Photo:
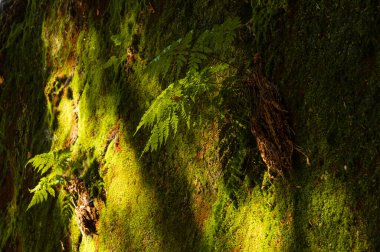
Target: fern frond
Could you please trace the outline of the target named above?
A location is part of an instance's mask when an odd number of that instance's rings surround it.
[[[181,65],[185,64],[187,60],[185,56],[190,49],[193,38],[193,32],[191,31],[183,38],[179,39],[170,45],[168,46],[149,63],[145,71],[149,74],[156,75],[160,74],[164,77],[166,76],[170,69],[175,68],[180,69]]]
[[[200,100],[205,93],[209,92],[215,88],[214,86],[209,84],[210,80],[214,79],[214,75],[226,70],[229,66],[226,64],[221,64],[212,67],[208,67],[199,72],[200,71],[189,71],[186,76],[186,77],[175,83],[170,84],[156,99],[144,114],[136,130],[135,134],[143,127],[151,128],[151,133],[144,149],[142,155],[147,152],[156,150],[165,144],[172,131],[174,136],[177,132],[180,119],[184,121],[189,130],[191,127],[191,115],[190,111],[193,104]]]
[[[60,168],[62,169],[67,163],[70,156],[70,151],[64,150],[60,150],[58,151],[54,151],[37,155],[31,159],[29,160],[27,164],[31,164],[37,172],[43,175],[50,169],[53,168]]]
[[[141,155],[142,156],[143,154],[148,152],[151,151],[151,152],[156,150],[158,148],[159,138],[159,131],[157,125],[153,127],[151,131],[151,134],[147,142]]]
[[[39,182],[35,188],[29,190],[33,195],[32,199],[27,208],[27,210],[28,210],[35,205],[43,202],[47,200],[49,194],[54,197],[55,197],[55,191],[53,187],[57,185],[58,184],[62,183],[62,180],[59,175],[51,174],[49,176],[41,178]]]
[[[70,219],[74,212],[75,204],[74,206],[74,201],[72,200],[72,196],[65,191],[66,190],[61,190],[58,197],[58,201],[57,201],[61,210],[61,215],[63,218],[63,222],[65,223]]]
[[[177,113],[176,114],[175,110],[171,116],[170,121],[171,128],[173,131],[173,135],[176,135],[178,129],[178,125],[179,119]]]
[[[214,26],[211,31],[206,31],[201,34],[196,41],[193,47],[193,51],[199,51],[207,53],[219,53],[227,50],[231,45],[235,38],[236,34],[236,30],[241,26],[241,21],[237,18],[229,18],[222,24]]]
[[[211,54],[220,54],[220,53],[228,50],[231,46],[235,38],[237,29],[242,25],[238,18],[230,18],[220,25],[216,25],[210,30],[204,31],[198,38],[194,39],[194,32],[190,31],[185,37],[179,39],[168,46],[150,62],[145,70],[145,72],[154,76],[160,75],[164,77],[168,74],[171,69],[176,69],[176,76],[178,77],[181,70],[184,67],[191,71],[198,71],[207,61]]]
[[[185,103],[182,103],[181,106],[181,115],[184,120],[186,120],[188,115],[187,114],[185,106]]]
[[[202,62],[206,62],[204,61],[208,59],[207,58],[206,54],[200,51],[198,51],[192,50],[194,51],[190,54],[189,61],[189,71],[198,71]]]
[[[27,210],[33,206],[47,200],[49,194],[53,197],[57,196],[55,192],[54,186],[61,184],[64,184],[65,181],[61,175],[66,168],[71,154],[69,150],[60,150],[41,154],[36,156],[28,161],[27,165],[30,164],[32,165],[35,171],[45,176],[41,178],[37,186],[30,190],[29,190],[33,195],[32,199],[28,206]],[[47,175],[45,174],[50,171]]]
[[[176,41],[167,47],[151,61],[146,69],[149,74],[165,76],[170,69],[177,68],[177,78],[182,67],[187,67],[187,72],[185,77],[171,84],[156,98],[142,117],[139,124],[136,129],[135,134],[142,128],[146,127],[151,129],[150,136],[141,155],[149,151],[154,151],[166,143],[168,136],[172,133],[176,134],[178,130],[178,125],[181,120],[185,122],[188,129],[191,129],[191,109],[198,101],[208,96],[204,94],[213,92],[216,86],[209,83],[215,81],[220,73],[228,69],[229,65],[225,64],[221,64],[215,65],[215,60],[209,61],[210,55],[222,52],[230,48],[235,38],[235,30],[241,26],[239,19],[227,19],[223,24],[214,26],[213,29],[205,31],[195,39],[191,30],[184,38]]]
[[[171,115],[170,114],[164,122],[163,121],[162,134],[162,138],[163,136],[162,141],[163,139],[162,143],[165,143],[167,140],[169,136],[170,130]]]

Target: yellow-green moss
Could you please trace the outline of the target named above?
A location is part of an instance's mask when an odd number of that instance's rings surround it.
[[[9,34],[0,36],[6,43],[0,49],[0,53],[6,52],[7,63],[1,71],[7,83],[0,90],[0,158],[5,157],[3,174],[14,168],[14,195],[4,210],[7,219],[0,219],[1,249],[16,248],[27,251],[58,251],[64,238],[71,240],[72,250],[89,251],[126,251],[135,250],[158,251],[253,251],[282,250],[286,251],[315,250],[319,251],[376,250],[379,246],[379,170],[378,150],[380,145],[378,96],[379,90],[380,49],[377,42],[379,26],[378,5],[373,1],[354,2],[350,1],[333,2],[325,0],[309,3],[248,1],[190,2],[139,1],[129,2],[113,0],[105,4],[70,1],[81,6],[59,0],[51,2],[31,0],[26,3],[26,15],[20,14],[20,20],[11,25]],[[140,117],[152,101],[175,77],[153,78],[144,72],[145,65],[164,48],[191,30],[201,32],[231,16],[239,16],[244,24],[237,36],[236,53],[230,56],[232,62],[249,67],[255,52],[260,52],[265,63],[265,74],[278,86],[294,123],[296,142],[308,156],[310,165],[297,152],[294,156],[294,171],[273,183],[265,181],[248,123],[229,133],[225,128],[234,118],[219,120],[222,107],[203,106],[200,112],[215,115],[188,132],[182,127],[179,134],[158,151],[139,158],[146,139],[145,132],[133,136]],[[27,189],[34,185],[33,175],[24,167],[27,157],[50,149],[71,148],[77,174],[84,177],[89,188],[104,188],[105,197],[96,199],[100,216],[97,235],[81,238],[74,216],[64,224],[59,204],[52,200],[24,214],[30,196]],[[55,106],[44,93],[44,86],[54,83],[58,75],[73,76],[66,89],[72,89],[72,99],[64,94]],[[249,107],[235,108],[236,100],[226,95],[223,101],[236,118],[250,114]],[[223,141],[236,141],[231,146],[233,163],[223,162]],[[130,46],[135,50],[134,61],[127,65],[127,50]],[[77,119],[77,141],[68,142]],[[74,7],[84,11],[85,17],[72,15]],[[51,129],[55,118],[58,126]]]

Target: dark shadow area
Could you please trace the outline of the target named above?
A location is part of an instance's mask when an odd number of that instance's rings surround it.
[[[2,133],[1,138],[1,159],[0,164],[3,175],[0,179],[1,190],[9,196],[1,207],[2,217],[0,221],[0,229],[1,235],[0,248],[7,251],[34,250],[38,251],[55,250],[60,246],[59,240],[62,236],[62,223],[56,221],[51,224],[51,220],[57,219],[57,211],[53,209],[55,204],[49,200],[44,206],[25,212],[31,196],[28,190],[36,185],[36,176],[29,167],[25,167],[27,160],[37,154],[49,150],[51,143],[51,138],[45,118],[47,109],[44,93],[44,86],[48,73],[45,67],[45,53],[41,38],[43,15],[40,11],[46,8],[46,1],[38,1],[38,5],[34,5],[30,2],[16,0],[14,1],[5,1],[1,13],[0,56],[0,73],[3,77],[4,81],[0,87],[0,125]],[[15,189],[12,193],[9,188]],[[41,218],[46,221],[41,223]],[[8,211],[11,207],[14,210]]]
[[[172,143],[170,147],[163,148],[156,152],[145,154],[141,159],[141,173],[143,180],[147,187],[155,192],[155,199],[160,208],[155,216],[155,227],[162,236],[162,249],[166,250],[187,251],[196,250],[202,247],[200,243],[201,239],[201,234],[196,223],[190,200],[191,200],[192,188],[189,187],[184,171],[188,165],[186,161],[182,162],[177,160],[176,151],[172,150],[173,155],[168,155],[168,148],[176,148]],[[121,118],[125,118],[125,122],[127,126],[127,142],[131,143],[139,156],[145,143],[146,135],[141,134],[131,137],[137,126],[144,109],[136,106],[142,100],[147,99],[139,91],[130,86],[126,88],[122,87],[123,98],[120,107]],[[128,80],[134,77],[129,75]]]
[[[301,187],[294,190],[294,250],[313,248],[334,249],[378,250],[379,246],[379,228],[375,223],[379,223],[379,198],[375,196],[379,194],[379,161],[380,137],[378,128],[380,116],[378,102],[380,95],[378,70],[379,66],[379,19],[377,12],[379,6],[376,2],[355,3],[348,1],[337,3],[319,1],[315,6],[299,3],[287,10],[284,19],[284,29],[276,34],[282,34],[282,41],[272,33],[268,38],[264,55],[272,64],[268,66],[267,72],[273,73],[293,117],[295,128],[296,142],[310,158],[311,166],[307,166],[304,156],[296,153],[292,183]],[[332,215],[322,216],[328,212]],[[278,19],[269,22],[277,23]],[[343,193],[338,197],[337,192]]]
[[[201,233],[197,224],[193,213],[191,200],[192,188],[189,186],[183,171],[187,166],[183,163],[175,162],[175,156],[171,157],[164,155],[159,155],[149,160],[145,159],[142,173],[144,179],[148,186],[157,192],[156,196],[158,201],[158,205],[162,207],[160,211],[160,215],[157,221],[157,227],[163,235],[164,249],[178,249],[182,251],[196,250],[201,248]],[[173,160],[172,162],[168,160]],[[171,165],[167,163],[172,163]]]

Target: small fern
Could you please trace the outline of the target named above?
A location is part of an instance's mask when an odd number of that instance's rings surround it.
[[[135,134],[143,127],[151,128],[151,134],[141,155],[149,151],[151,152],[156,150],[161,146],[166,143],[171,133],[174,137],[178,130],[178,125],[181,120],[184,121],[189,130],[191,126],[191,109],[201,97],[215,89],[215,85],[211,83],[216,74],[225,71],[229,66],[225,64],[219,64],[219,65],[208,67],[199,72],[197,71],[189,71],[186,77],[175,83],[170,84],[155,100],[143,116],[136,130]]]
[[[50,174],[46,177],[41,178],[37,186],[29,191],[34,194],[33,195],[32,199],[27,208],[27,210],[33,206],[37,204],[41,203],[47,200],[49,194],[53,197],[55,197],[55,191],[54,186],[64,183],[64,179],[60,176],[55,174]]]
[[[51,168],[57,169],[61,169],[66,166],[68,159],[70,156],[70,152],[65,150],[64,151],[60,150],[58,151],[52,151],[50,152],[37,155],[28,161],[27,165],[30,164],[34,167],[35,171],[43,175]]]
[[[143,127],[151,128],[151,135],[143,151],[144,152],[157,150],[161,145],[165,143],[168,138],[171,131],[175,134],[178,129],[178,125],[180,117],[188,122],[188,126],[190,126],[190,117],[187,106],[183,99],[184,99],[180,85],[171,84],[158,96],[143,116],[136,130],[135,134]],[[182,80],[178,83],[180,84],[185,80]]]
[[[32,199],[27,208],[28,210],[35,205],[43,202],[47,200],[49,194],[55,198],[55,191],[54,187],[58,185],[62,185],[66,182],[62,175],[64,171],[67,166],[70,155],[70,151],[52,151],[52,152],[40,154],[29,160],[27,164],[31,164],[36,172],[40,174],[45,176],[41,178],[37,186],[30,190],[29,190],[33,195]]]
[[[151,61],[146,69],[146,71],[149,75],[166,77],[170,70],[175,70],[175,76],[179,77],[182,68],[185,67],[190,71],[197,71],[214,55],[218,55],[229,50],[236,36],[236,31],[241,25],[241,24],[238,18],[231,18],[226,20],[223,24],[216,25],[210,30],[206,30],[196,38],[194,38],[194,32],[190,31],[185,37],[179,39],[167,47]]]
[[[207,30],[201,34],[198,38],[194,39],[194,32],[190,31],[183,39],[179,39],[167,47],[157,56],[152,61],[145,70],[148,75],[165,77],[168,73],[170,69],[176,69],[176,76],[180,76],[181,70],[184,66],[187,70],[186,76],[168,86],[153,102],[141,119],[137,128],[135,134],[143,127],[151,128],[151,133],[149,138],[142,153],[151,152],[156,150],[166,143],[171,133],[174,137],[177,134],[179,122],[184,120],[189,130],[191,126],[191,108],[200,100],[215,90],[216,84],[220,84],[220,74],[228,69],[230,65],[223,63],[215,63],[215,55],[227,50],[231,46],[235,36],[235,31],[240,25],[240,20],[236,19],[229,19],[221,25],[215,25],[211,31]]]

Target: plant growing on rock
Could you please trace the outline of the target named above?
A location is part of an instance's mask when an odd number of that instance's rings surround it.
[[[72,214],[74,209],[77,218],[79,227],[81,231],[82,235],[90,235],[96,232],[95,224],[98,218],[98,213],[90,194],[83,181],[75,176],[70,174],[70,168],[72,164],[71,156],[71,152],[67,150],[59,150],[37,155],[28,161],[27,165],[31,164],[35,171],[44,177],[42,177],[36,187],[30,190],[33,195],[32,199],[28,206],[27,210],[34,206],[47,200],[48,196],[56,197],[56,192],[63,188],[67,192],[65,199],[62,200],[63,205],[61,207],[65,216],[69,218]]]
[[[37,186],[30,190],[33,195],[32,199],[28,206],[27,210],[28,210],[35,205],[43,202],[47,200],[48,196],[56,197],[55,188],[66,184],[66,178],[64,177],[64,173],[67,168],[71,153],[68,151],[52,151],[50,152],[41,154],[36,156],[28,161],[27,165],[31,164],[37,174],[43,176],[37,185]]]
[[[141,119],[135,134],[143,127],[151,128],[150,136],[141,154],[154,151],[165,144],[170,135],[176,135],[180,121],[186,122],[187,128],[190,129],[193,118],[191,111],[197,105],[214,94],[218,97],[223,81],[234,76],[236,72],[226,72],[232,65],[218,57],[231,48],[235,38],[236,31],[241,25],[239,19],[228,19],[223,24],[214,26],[211,30],[207,30],[194,39],[194,31],[188,32],[184,38],[179,39],[167,47],[151,61],[146,70],[149,75],[164,77],[170,73],[174,73],[177,79],[181,76],[183,69],[187,69],[185,77],[171,83],[153,102]],[[251,93],[249,105],[253,108],[249,116],[251,132],[256,141],[261,156],[268,169],[269,176],[282,175],[292,167],[293,141],[293,132],[290,126],[288,115],[277,89],[263,74],[261,58],[259,52],[253,57],[254,69],[246,71],[247,77],[244,78],[242,89],[247,93]]]
[[[151,61],[146,70],[147,75],[164,77],[170,73],[174,73],[177,77],[181,76],[184,67],[187,70],[186,75],[178,80],[170,84],[153,102],[141,119],[137,128],[135,134],[142,128],[146,127],[151,129],[151,134],[141,155],[147,152],[157,150],[160,146],[164,145],[171,134],[174,136],[178,130],[178,126],[181,121],[185,122],[188,129],[191,129],[191,120],[195,120],[191,114],[192,108],[202,100],[208,97],[213,92],[217,93],[218,87],[227,75],[223,74],[230,68],[230,65],[221,60],[216,59],[218,54],[231,47],[235,37],[235,32],[241,25],[239,19],[227,19],[223,24],[214,26],[213,29],[205,31],[196,38],[194,38],[194,32],[190,31],[184,38],[179,39],[167,47]]]

